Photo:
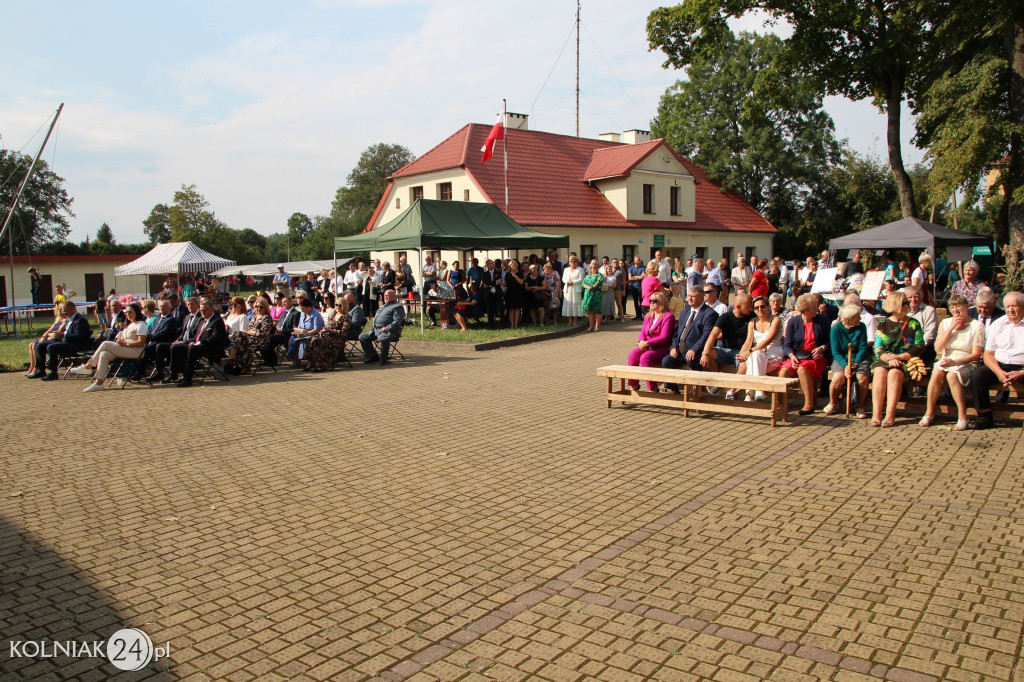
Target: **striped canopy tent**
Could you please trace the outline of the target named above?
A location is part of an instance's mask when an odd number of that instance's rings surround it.
[[[114,277],[132,275],[157,275],[174,273],[178,274],[202,272],[206,273],[223,267],[235,265],[234,261],[211,254],[190,242],[173,242],[157,245],[147,253],[135,260],[114,269]]]

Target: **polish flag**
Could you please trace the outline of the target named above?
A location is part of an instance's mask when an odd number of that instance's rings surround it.
[[[496,141],[504,138],[504,128],[501,114],[498,114],[496,122],[490,131],[487,137],[484,145],[481,149],[482,155],[481,163],[485,162],[492,157],[493,148]]]

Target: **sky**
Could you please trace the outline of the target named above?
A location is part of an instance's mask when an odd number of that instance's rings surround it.
[[[195,184],[225,224],[266,234],[283,231],[292,212],[327,215],[334,196],[364,149],[378,142],[402,144],[419,156],[469,122],[492,124],[506,98],[509,111],[530,114],[530,129],[575,134],[575,2],[568,0],[518,0],[501,4],[468,0],[292,0],[288,3],[253,0],[183,0],[173,3],[55,0],[46,2],[10,0],[6,4],[3,57],[0,62],[0,147],[34,154],[59,103],[66,104],[44,156],[74,199],[71,240],[80,241],[108,222],[118,242],[145,242],[142,223],[156,203],[170,204],[179,186]],[[645,23],[648,12],[664,3],[641,0],[582,0],[580,134],[585,137],[649,126],[662,93],[684,74],[662,67],[663,56],[647,49]],[[859,152],[885,156],[885,118],[869,103],[829,97],[824,105],[835,120],[837,134]],[[921,162],[923,153],[910,145],[912,118],[904,113],[904,162]],[[766,31],[758,19],[737,22],[733,28]]]

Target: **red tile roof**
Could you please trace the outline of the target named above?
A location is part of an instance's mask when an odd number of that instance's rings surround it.
[[[492,125],[468,124],[392,176],[391,180],[460,167],[480,189],[485,198],[502,208],[515,220],[527,226],[618,228],[624,227],[755,232],[776,232],[775,228],[734,190],[724,191],[709,179],[699,166],[679,155],[661,139],[634,145],[534,131],[506,129],[504,140],[496,143],[492,160],[482,164],[480,150]],[[696,180],[696,222],[626,220],[588,179],[628,175],[634,167],[659,147],[672,152]],[[393,184],[389,184],[366,229],[372,226],[388,200]],[[505,206],[504,156],[507,150],[509,205]]]

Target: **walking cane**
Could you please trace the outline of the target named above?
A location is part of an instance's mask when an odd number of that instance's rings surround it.
[[[848,346],[848,363],[847,367],[851,369],[851,374],[847,378],[846,405],[846,416],[850,417],[851,388],[853,371],[852,373],[852,359],[853,345],[851,342]]]

